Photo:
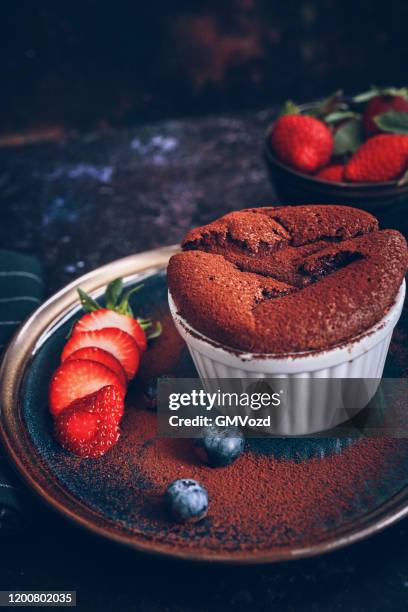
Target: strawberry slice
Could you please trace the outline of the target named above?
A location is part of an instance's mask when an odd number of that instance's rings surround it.
[[[73,402],[61,413],[57,417],[55,423],[55,434],[57,439],[65,449],[81,457],[88,458],[102,457],[116,442],[120,436],[119,423],[124,411],[123,394],[120,388],[113,386],[106,386],[97,391]]]
[[[51,380],[49,390],[49,405],[51,414],[55,416],[62,412],[66,407],[74,401],[98,390],[107,385],[114,385],[120,388],[124,396],[126,391],[117,375],[110,369],[98,362],[85,360],[72,360],[59,366],[54,373]]]
[[[133,338],[128,334],[117,328],[103,328],[105,329],[78,333],[71,337],[66,344],[62,353],[61,360],[63,362],[75,351],[81,348],[90,347],[95,347],[100,348],[112,354],[121,364],[129,381],[133,378],[139,366],[140,358],[140,352]]]
[[[147,341],[145,332],[137,320],[128,315],[122,314],[110,309],[104,308],[83,315],[75,325],[73,329],[72,335],[83,332],[98,330],[109,327],[115,327],[129,334],[135,341],[141,352],[145,351],[147,347]]]
[[[132,295],[140,290],[143,285],[136,286],[126,293],[123,292],[123,282],[121,278],[115,278],[106,288],[104,297],[105,303],[105,307],[102,306],[82,289],[78,287],[78,292],[81,304],[86,313],[77,323],[73,330],[73,334],[99,330],[106,328],[111,328],[115,327],[130,335],[133,338],[141,352],[145,351],[147,347],[147,340],[151,340],[158,337],[161,333],[162,329],[160,322],[156,321],[155,326],[150,318],[144,319],[135,317],[129,300]],[[145,330],[149,330],[146,334]]]
[[[113,371],[119,378],[123,387],[126,388],[127,384],[126,376],[123,368],[120,362],[110,353],[100,348],[94,347],[86,347],[79,349],[70,354],[66,361],[79,360],[89,360],[101,363]]]

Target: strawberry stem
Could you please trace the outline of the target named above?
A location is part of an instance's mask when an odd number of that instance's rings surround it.
[[[152,326],[152,321],[149,319],[141,319],[137,318],[137,321],[142,329],[145,330]]]
[[[287,100],[289,101],[286,101],[279,115],[280,116],[296,114],[300,114],[300,108],[291,100]]]
[[[348,109],[347,105],[342,101],[343,94],[343,90],[339,89],[333,93],[329,96],[319,101],[309,110],[307,114],[309,114],[320,119],[325,119],[327,115],[336,111],[347,111]]]
[[[162,326],[160,322],[158,320],[156,323],[155,329],[150,332],[146,335],[147,339],[147,340],[151,340],[157,338],[161,335],[162,331]]]
[[[117,313],[128,315],[134,317],[133,312],[130,306],[129,301],[130,296],[142,289],[143,284],[137,286],[131,290],[127,293],[125,295],[114,309]]]
[[[143,288],[142,284],[136,286],[121,297],[123,290],[123,282],[121,278],[117,278],[108,284],[105,293],[105,300],[106,308],[116,312],[136,319],[141,328],[145,331],[153,326],[151,318],[135,318],[129,302],[129,297]],[[87,313],[91,313],[101,309],[103,307],[84,291],[78,287],[78,292],[81,304],[83,308]],[[154,329],[151,329],[147,337],[148,340],[159,337],[163,329],[160,322],[156,322]]]
[[[78,292],[81,304],[84,310],[89,313],[92,312],[99,310],[101,307],[95,300],[84,291],[80,288],[78,288]]]
[[[110,283],[108,285],[105,292],[105,297],[106,307],[109,309],[114,310],[117,304],[123,289],[123,282],[121,278],[117,278]]]

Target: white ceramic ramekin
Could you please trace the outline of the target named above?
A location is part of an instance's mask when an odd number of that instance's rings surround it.
[[[388,350],[394,328],[400,317],[405,296],[405,279],[396,297],[394,304],[379,322],[361,335],[341,345],[325,351],[313,352],[287,356],[246,353],[230,349],[208,338],[190,326],[188,322],[179,314],[172,298],[169,293],[169,306],[177,329],[187,345],[201,380],[239,378],[243,379],[276,378],[285,379],[285,385],[291,399],[286,401],[284,409],[275,411],[272,416],[272,422],[269,433],[276,435],[305,435],[329,429],[349,419],[365,406],[374,395],[381,379]],[[359,401],[354,396],[352,413],[349,405],[345,405],[344,391],[345,385],[341,386],[341,380],[353,378],[371,381]],[[331,379],[323,394],[318,385],[306,382],[318,378]]]

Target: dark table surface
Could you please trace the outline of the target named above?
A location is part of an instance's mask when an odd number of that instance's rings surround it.
[[[189,227],[203,223],[230,210],[276,202],[260,153],[264,129],[270,117],[268,110],[249,115],[225,116],[160,123],[119,132],[106,132],[66,141],[0,150],[0,246],[36,253],[44,263],[48,290],[50,294],[74,278],[102,264],[134,252],[177,242]],[[263,567],[219,567],[158,560],[101,540],[65,522],[39,503],[32,504],[32,526],[22,535],[4,538],[0,542],[0,589],[77,589],[79,610],[148,611],[303,610],[400,610],[408,608],[408,521],[403,521],[366,541],[323,557]],[[400,212],[396,218],[385,215],[384,222],[407,231],[407,215]]]

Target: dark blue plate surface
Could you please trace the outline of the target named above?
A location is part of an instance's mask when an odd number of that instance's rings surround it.
[[[59,356],[72,323],[80,315],[77,311],[49,334],[40,338],[35,353],[24,369],[14,429],[7,422],[3,434],[7,439],[20,439],[18,464],[27,479],[49,503],[70,518],[96,532],[142,550],[192,559],[235,562],[265,562],[321,553],[354,541],[372,533],[405,514],[407,505],[408,465],[408,444],[406,440],[366,439],[327,439],[313,440],[285,439],[249,441],[244,455],[232,466],[215,470],[199,464],[189,440],[159,439],[156,434],[155,414],[146,407],[143,394],[144,383],[149,377],[165,373],[183,377],[195,376],[195,370],[188,353],[172,324],[168,310],[166,280],[164,272],[156,272],[144,278],[144,288],[133,296],[132,306],[139,315],[156,317],[163,321],[164,333],[151,346],[144,357],[141,369],[128,395],[120,442],[99,460],[82,460],[64,451],[53,439],[52,424],[47,405],[47,389],[51,375],[59,362]],[[210,497],[210,509],[207,517],[197,525],[183,526],[172,524],[163,510],[162,493],[171,480],[182,476],[197,478],[207,487]],[[389,367],[402,369],[399,345],[405,338],[403,325],[389,358]]]

